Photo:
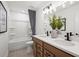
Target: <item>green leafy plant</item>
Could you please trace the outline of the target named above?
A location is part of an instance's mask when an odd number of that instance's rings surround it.
[[[63,25],[60,17],[58,18],[57,29],[61,29]]]
[[[63,25],[60,17],[58,17],[54,15],[53,17],[49,17],[50,23],[51,28],[52,26],[52,29],[61,29]]]

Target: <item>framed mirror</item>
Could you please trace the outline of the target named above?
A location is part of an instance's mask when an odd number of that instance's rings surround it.
[[[63,26],[63,28],[62,26],[61,31],[66,31],[66,18],[62,18],[62,21],[61,19]]]
[[[0,33],[8,32],[7,31],[7,12],[4,6],[0,0]]]

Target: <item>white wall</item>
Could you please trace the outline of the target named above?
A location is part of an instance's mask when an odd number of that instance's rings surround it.
[[[8,32],[0,34],[0,57],[7,56],[8,56]],[[3,2],[4,5],[7,11],[7,15],[8,13],[7,18],[7,22],[9,19],[9,10],[6,2]]]
[[[79,3],[78,3],[74,5],[73,5],[70,7],[63,9],[59,10],[56,12],[54,13],[57,15],[64,17],[66,17],[66,28],[67,26],[66,32],[71,32],[69,31],[75,32],[79,32],[79,27],[78,29],[79,23]],[[43,15],[42,10],[41,8],[39,12],[39,9],[37,12],[37,16],[36,23],[37,21],[36,26],[36,32],[37,34],[41,34],[44,33],[44,32],[43,27],[44,29],[43,23],[44,25],[45,21],[49,21],[47,20],[48,16],[44,17],[46,15]],[[52,15],[54,14],[53,12]],[[47,25],[49,24],[48,22]],[[47,18],[46,19],[46,17],[47,17]],[[48,30],[48,27],[47,28]],[[50,29],[49,28],[49,30],[50,30]]]
[[[43,18],[44,14],[43,16],[42,11],[41,9],[37,11],[36,14],[36,34],[43,34],[44,32],[44,31],[43,28],[44,30],[43,25],[44,19]]]
[[[46,34],[44,33],[48,30],[51,30],[51,27],[49,25],[48,16],[43,14],[42,9],[41,9],[37,11],[36,14],[36,34],[41,35],[42,34]]]

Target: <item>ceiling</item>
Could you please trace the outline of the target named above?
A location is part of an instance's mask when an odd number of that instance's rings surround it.
[[[6,1],[10,10],[15,10],[13,9],[20,10],[24,10],[30,8],[36,10],[51,2],[52,1]]]
[[[6,1],[10,10],[13,10],[21,12],[26,12],[27,9],[30,9],[37,10],[43,7],[45,8],[47,6],[51,4],[49,3],[52,3],[52,7],[55,7],[62,5],[64,8],[64,3],[63,5],[64,1]],[[65,2],[67,2],[66,0]],[[71,2],[72,2],[72,1],[71,0]],[[55,9],[56,8],[54,8],[54,9]]]

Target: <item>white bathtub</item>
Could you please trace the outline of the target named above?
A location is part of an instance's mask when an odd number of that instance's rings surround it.
[[[33,39],[30,37],[21,37],[23,38],[18,38],[10,40],[9,43],[9,50],[13,50],[23,48],[27,46],[26,43],[27,42]]]

